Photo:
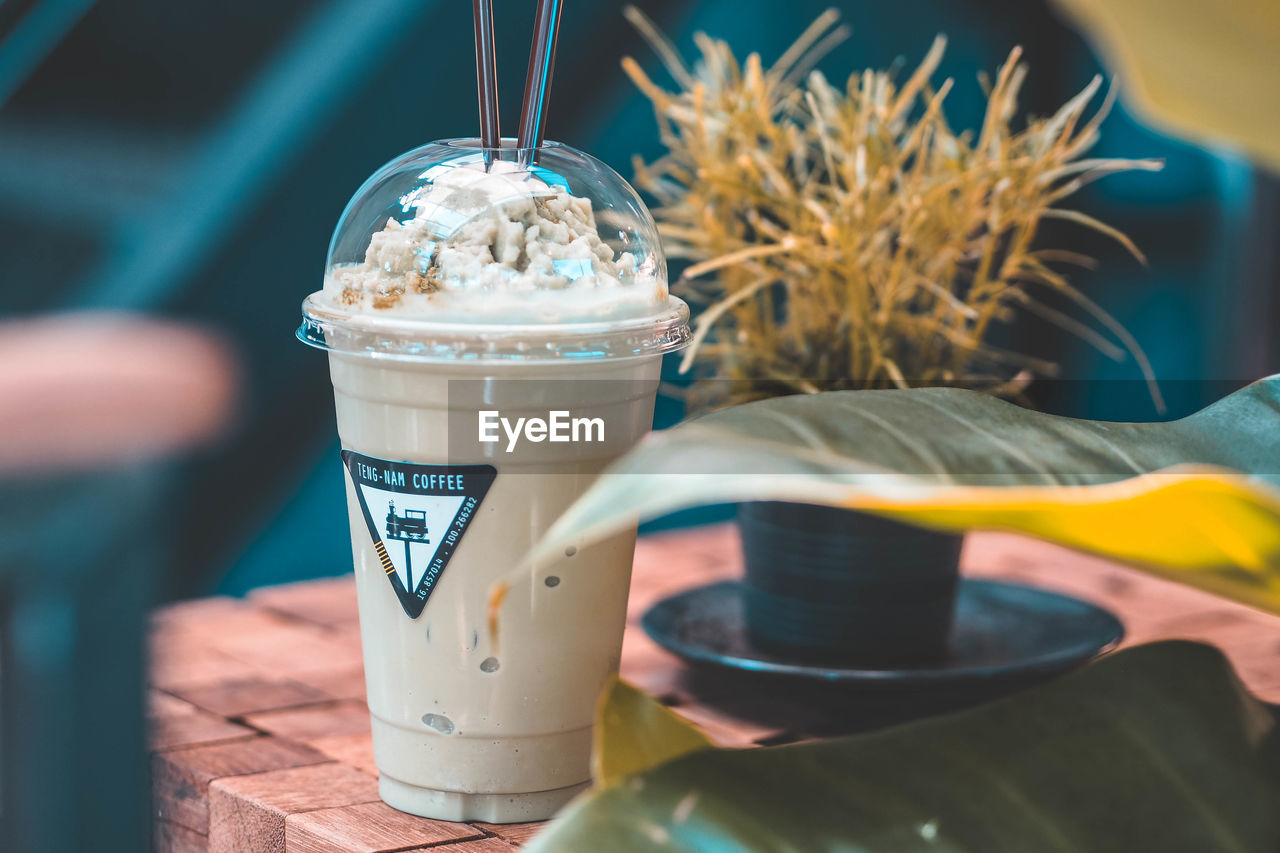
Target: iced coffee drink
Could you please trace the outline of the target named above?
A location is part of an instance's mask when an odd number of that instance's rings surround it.
[[[618,664],[635,531],[529,567],[522,562],[530,547],[609,462],[632,446],[650,427],[661,356],[687,341],[687,308],[667,293],[665,264],[650,214],[624,180],[597,160],[550,142],[527,167],[507,148],[487,159],[474,143],[455,141],[428,145],[387,164],[356,193],[335,233],[323,288],[306,299],[300,338],[329,352],[347,490],[370,713],[382,798],[396,808],[432,818],[509,822],[546,818],[586,784],[593,708],[599,690]],[[494,633],[489,626],[489,594],[497,581],[510,582]]]

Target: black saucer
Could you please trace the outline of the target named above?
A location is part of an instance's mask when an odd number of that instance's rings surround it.
[[[1042,681],[1077,667],[1099,653],[1114,648],[1124,636],[1123,626],[1112,614],[1092,604],[1040,589],[998,581],[961,579],[948,659],[938,664],[919,668],[864,669],[807,663],[758,650],[751,645],[744,630],[740,582],[728,581],[685,591],[659,601],[644,614],[641,625],[657,644],[690,662],[728,670],[771,675],[880,691],[914,691],[941,688],[1006,689]]]

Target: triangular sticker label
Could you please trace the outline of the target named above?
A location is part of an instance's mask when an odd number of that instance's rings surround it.
[[[408,617],[417,619],[495,478],[497,469],[489,465],[423,465],[383,460],[344,450],[342,455],[381,566]]]

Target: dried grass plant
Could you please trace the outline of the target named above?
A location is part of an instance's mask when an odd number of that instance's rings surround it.
[[[1050,117],[1028,119],[1017,131],[1018,93],[1027,72],[1016,47],[993,81],[983,80],[988,106],[978,133],[952,131],[943,110],[952,79],[932,87],[946,41],[938,37],[917,69],[899,83],[890,71],[855,72],[841,89],[813,68],[818,59],[848,35],[833,9],[820,16],[770,69],[753,53],[740,63],[727,43],[697,34],[701,58],[692,69],[645,15],[630,7],[626,15],[651,43],[678,87],[670,92],[654,83],[633,58],[624,59],[624,70],[652,102],[667,153],[651,164],[636,160],[637,184],[656,201],[655,213],[669,256],[692,261],[676,287],[701,310],[682,371],[701,363],[691,395],[696,406],[721,405],[763,397],[823,390],[950,385],[1015,396],[1033,376],[1054,375],[1056,364],[990,344],[992,328],[1024,310],[1053,321],[1117,359],[1134,356],[1161,407],[1149,364],[1136,342],[1117,321],[1067,280],[1063,265],[1094,266],[1091,257],[1033,244],[1042,220],[1067,220],[1114,238],[1141,262],[1142,254],[1124,234],[1087,214],[1059,205],[1086,183],[1115,172],[1160,169],[1159,160],[1085,158],[1112,103],[1114,89],[1088,114],[1103,84],[1098,77]],[[1060,294],[1089,319],[1085,322],[1044,302],[1046,292]]]

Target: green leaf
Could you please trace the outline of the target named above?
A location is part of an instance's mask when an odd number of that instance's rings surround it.
[[[1280,39],[1280,4],[1270,0],[1058,0],[1058,5],[1069,13],[1124,81],[1125,100],[1142,116],[1178,135],[1203,142],[1236,144],[1274,170],[1280,169],[1280,111],[1274,108],[1280,101],[1280,75],[1276,75],[1275,58]]]
[[[1033,853],[1272,851],[1280,849],[1280,750],[1273,715],[1244,691],[1221,654],[1209,646],[1169,641],[1119,652],[1051,684],[972,710],[863,735],[807,744],[733,751],[698,752],[596,790],[573,803],[526,849],[531,853],[590,851],[874,851],[955,851]]]
[[[1280,613],[1280,378],[1264,379],[1187,418],[1165,423],[1125,424],[1078,420],[1042,414],[970,391],[943,389],[835,392],[770,399],[722,410],[650,436],[619,460],[558,521],[529,557],[534,562],[625,528],[635,521],[702,504],[754,500],[784,500],[846,506],[941,530],[995,529],[1020,532],[1148,568],[1167,577]]]
[[[707,737],[667,708],[615,676],[602,692],[597,714],[592,755],[592,777],[597,786],[604,785],[628,775],[649,769],[694,751],[711,748],[713,744]]]

